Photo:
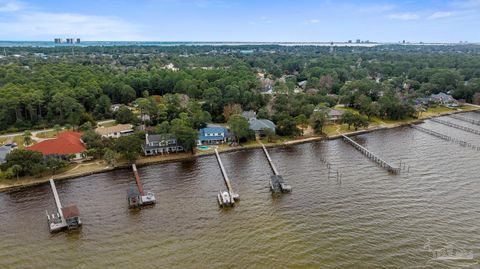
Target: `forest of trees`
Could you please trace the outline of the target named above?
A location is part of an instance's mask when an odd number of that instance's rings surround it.
[[[474,103],[475,93],[480,93],[480,46],[473,45],[451,46],[408,46],[394,45],[365,48],[298,46],[184,46],[162,47],[153,46],[101,47],[75,47],[75,53],[68,47],[36,48],[4,48],[8,56],[0,59],[0,131],[9,132],[48,127],[56,124],[77,126],[103,119],[118,117],[120,122],[131,122],[137,119],[124,110],[113,113],[110,108],[112,104],[123,104],[137,107],[141,113],[149,115],[149,124],[153,126],[171,124],[174,119],[187,120],[190,127],[196,129],[209,121],[226,123],[229,109],[255,110],[262,117],[271,119],[277,124],[281,135],[291,135],[300,131],[292,126],[296,118],[311,118],[315,108],[319,105],[332,106],[339,103],[355,108],[368,117],[375,116],[392,119],[400,119],[414,115],[413,103],[416,98],[439,92],[449,92],[456,98]],[[260,72],[274,83],[273,88],[278,93],[273,95],[261,94],[264,86],[256,74]],[[298,82],[306,80],[306,94],[293,94]],[[164,67],[171,63],[180,70],[170,70]]]

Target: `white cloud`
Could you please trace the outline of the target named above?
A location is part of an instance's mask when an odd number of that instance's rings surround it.
[[[52,38],[57,37],[78,37],[89,40],[145,40],[144,36],[138,35],[139,31],[138,26],[121,20],[121,19],[114,17],[94,16],[70,13],[25,12],[24,12],[22,14],[18,14],[14,19],[8,22],[0,22],[0,28],[2,31],[0,35],[9,35],[20,34],[24,37],[35,39],[48,37]]]
[[[0,12],[11,12],[20,10],[24,8],[24,4],[21,2],[16,1],[12,0],[0,0]]]
[[[432,20],[435,19],[439,19],[449,17],[453,15],[452,12],[436,12],[434,13],[427,18]]]
[[[406,21],[411,20],[416,20],[420,18],[420,16],[418,14],[414,13],[395,13],[397,14],[392,14],[388,16],[391,19],[402,20]]]
[[[304,23],[307,24],[316,24],[320,22],[318,19],[311,19],[309,20],[308,20]]]

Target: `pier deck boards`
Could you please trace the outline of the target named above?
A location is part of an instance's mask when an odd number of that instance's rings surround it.
[[[434,122],[442,124],[447,126],[465,131],[471,133],[475,134],[480,135],[480,130],[478,130],[467,127],[453,123],[436,118],[431,118],[430,120]]]
[[[480,146],[475,145],[458,139],[442,134],[426,128],[417,125],[411,124],[410,127],[425,133],[444,140],[446,141],[450,141],[451,142],[462,146],[471,148],[475,150],[480,151]]]
[[[279,173],[274,164],[268,152],[268,151],[263,143],[261,143],[264,152],[266,156],[270,166],[274,174],[274,175],[271,176],[270,183],[270,188],[272,192],[276,193],[280,193],[280,192],[284,193],[291,192],[291,186],[285,184],[285,182],[283,178]]]
[[[362,146],[347,136],[346,135],[342,135],[344,141],[348,142],[350,144],[356,149],[372,160],[378,164],[383,168],[392,173],[396,174],[400,173],[400,168],[394,167]]]

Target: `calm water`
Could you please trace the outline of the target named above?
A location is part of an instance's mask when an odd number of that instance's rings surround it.
[[[130,170],[117,171],[56,183],[63,204],[76,203],[80,209],[84,225],[81,231],[49,234],[44,211],[54,209],[54,199],[48,184],[9,193],[0,193],[0,268],[133,268],[138,265],[147,268],[426,268],[456,268],[473,265],[474,261],[434,261],[427,247],[429,242],[432,249],[444,247],[448,243],[474,253],[476,261],[480,261],[480,158],[480,152],[443,141],[407,127],[356,136],[356,140],[394,164],[405,161],[410,167],[410,172],[399,175],[390,175],[340,139],[287,147],[270,149],[271,156],[284,177],[293,188],[293,193],[273,199],[267,186],[271,171],[261,149],[222,154],[222,159],[233,182],[234,189],[241,195],[241,202],[232,210],[219,210],[216,200],[216,193],[223,188],[220,171],[213,155],[195,160],[139,168],[146,189],[156,192],[157,203],[155,207],[133,212],[128,210],[125,196],[128,186],[134,182]],[[425,127],[480,144],[480,136],[453,129],[433,122],[425,122]],[[319,159],[326,158],[342,174],[341,181],[328,177],[328,169]],[[480,114],[469,113],[469,117],[480,119]],[[473,128],[480,127],[445,118]]]

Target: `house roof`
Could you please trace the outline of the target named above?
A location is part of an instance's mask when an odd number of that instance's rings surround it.
[[[57,138],[52,139],[43,141],[26,148],[28,150],[41,152],[44,155],[66,155],[80,153],[86,150],[85,146],[81,140],[81,133],[70,131],[59,133]]]
[[[329,116],[331,117],[338,116],[336,117],[343,115],[344,113],[344,111],[343,110],[331,109],[330,109],[328,113]]]
[[[255,131],[259,131],[263,129],[270,129],[275,131],[276,125],[271,121],[267,119],[251,119],[249,122],[249,127],[250,129]]]
[[[127,124],[119,124],[114,126],[108,127],[101,127],[94,129],[96,130],[94,131],[100,135],[107,135],[113,133],[129,131],[133,131],[132,126],[133,125]]]
[[[224,140],[228,135],[228,130],[224,127],[207,127],[199,130],[199,137],[198,139],[202,141],[209,140]],[[224,135],[211,136],[207,136],[205,135],[210,133],[224,133]]]
[[[430,98],[433,99],[441,100],[442,101],[455,101],[455,100],[452,96],[442,92],[441,92],[437,94],[432,94]]]
[[[79,217],[80,215],[79,210],[76,205],[72,205],[70,206],[61,208],[62,212],[62,213],[65,219],[68,219],[74,217]]]
[[[172,134],[168,133],[168,134],[148,135],[148,133],[146,136],[149,142],[158,142],[168,140],[176,139],[176,137]]]

